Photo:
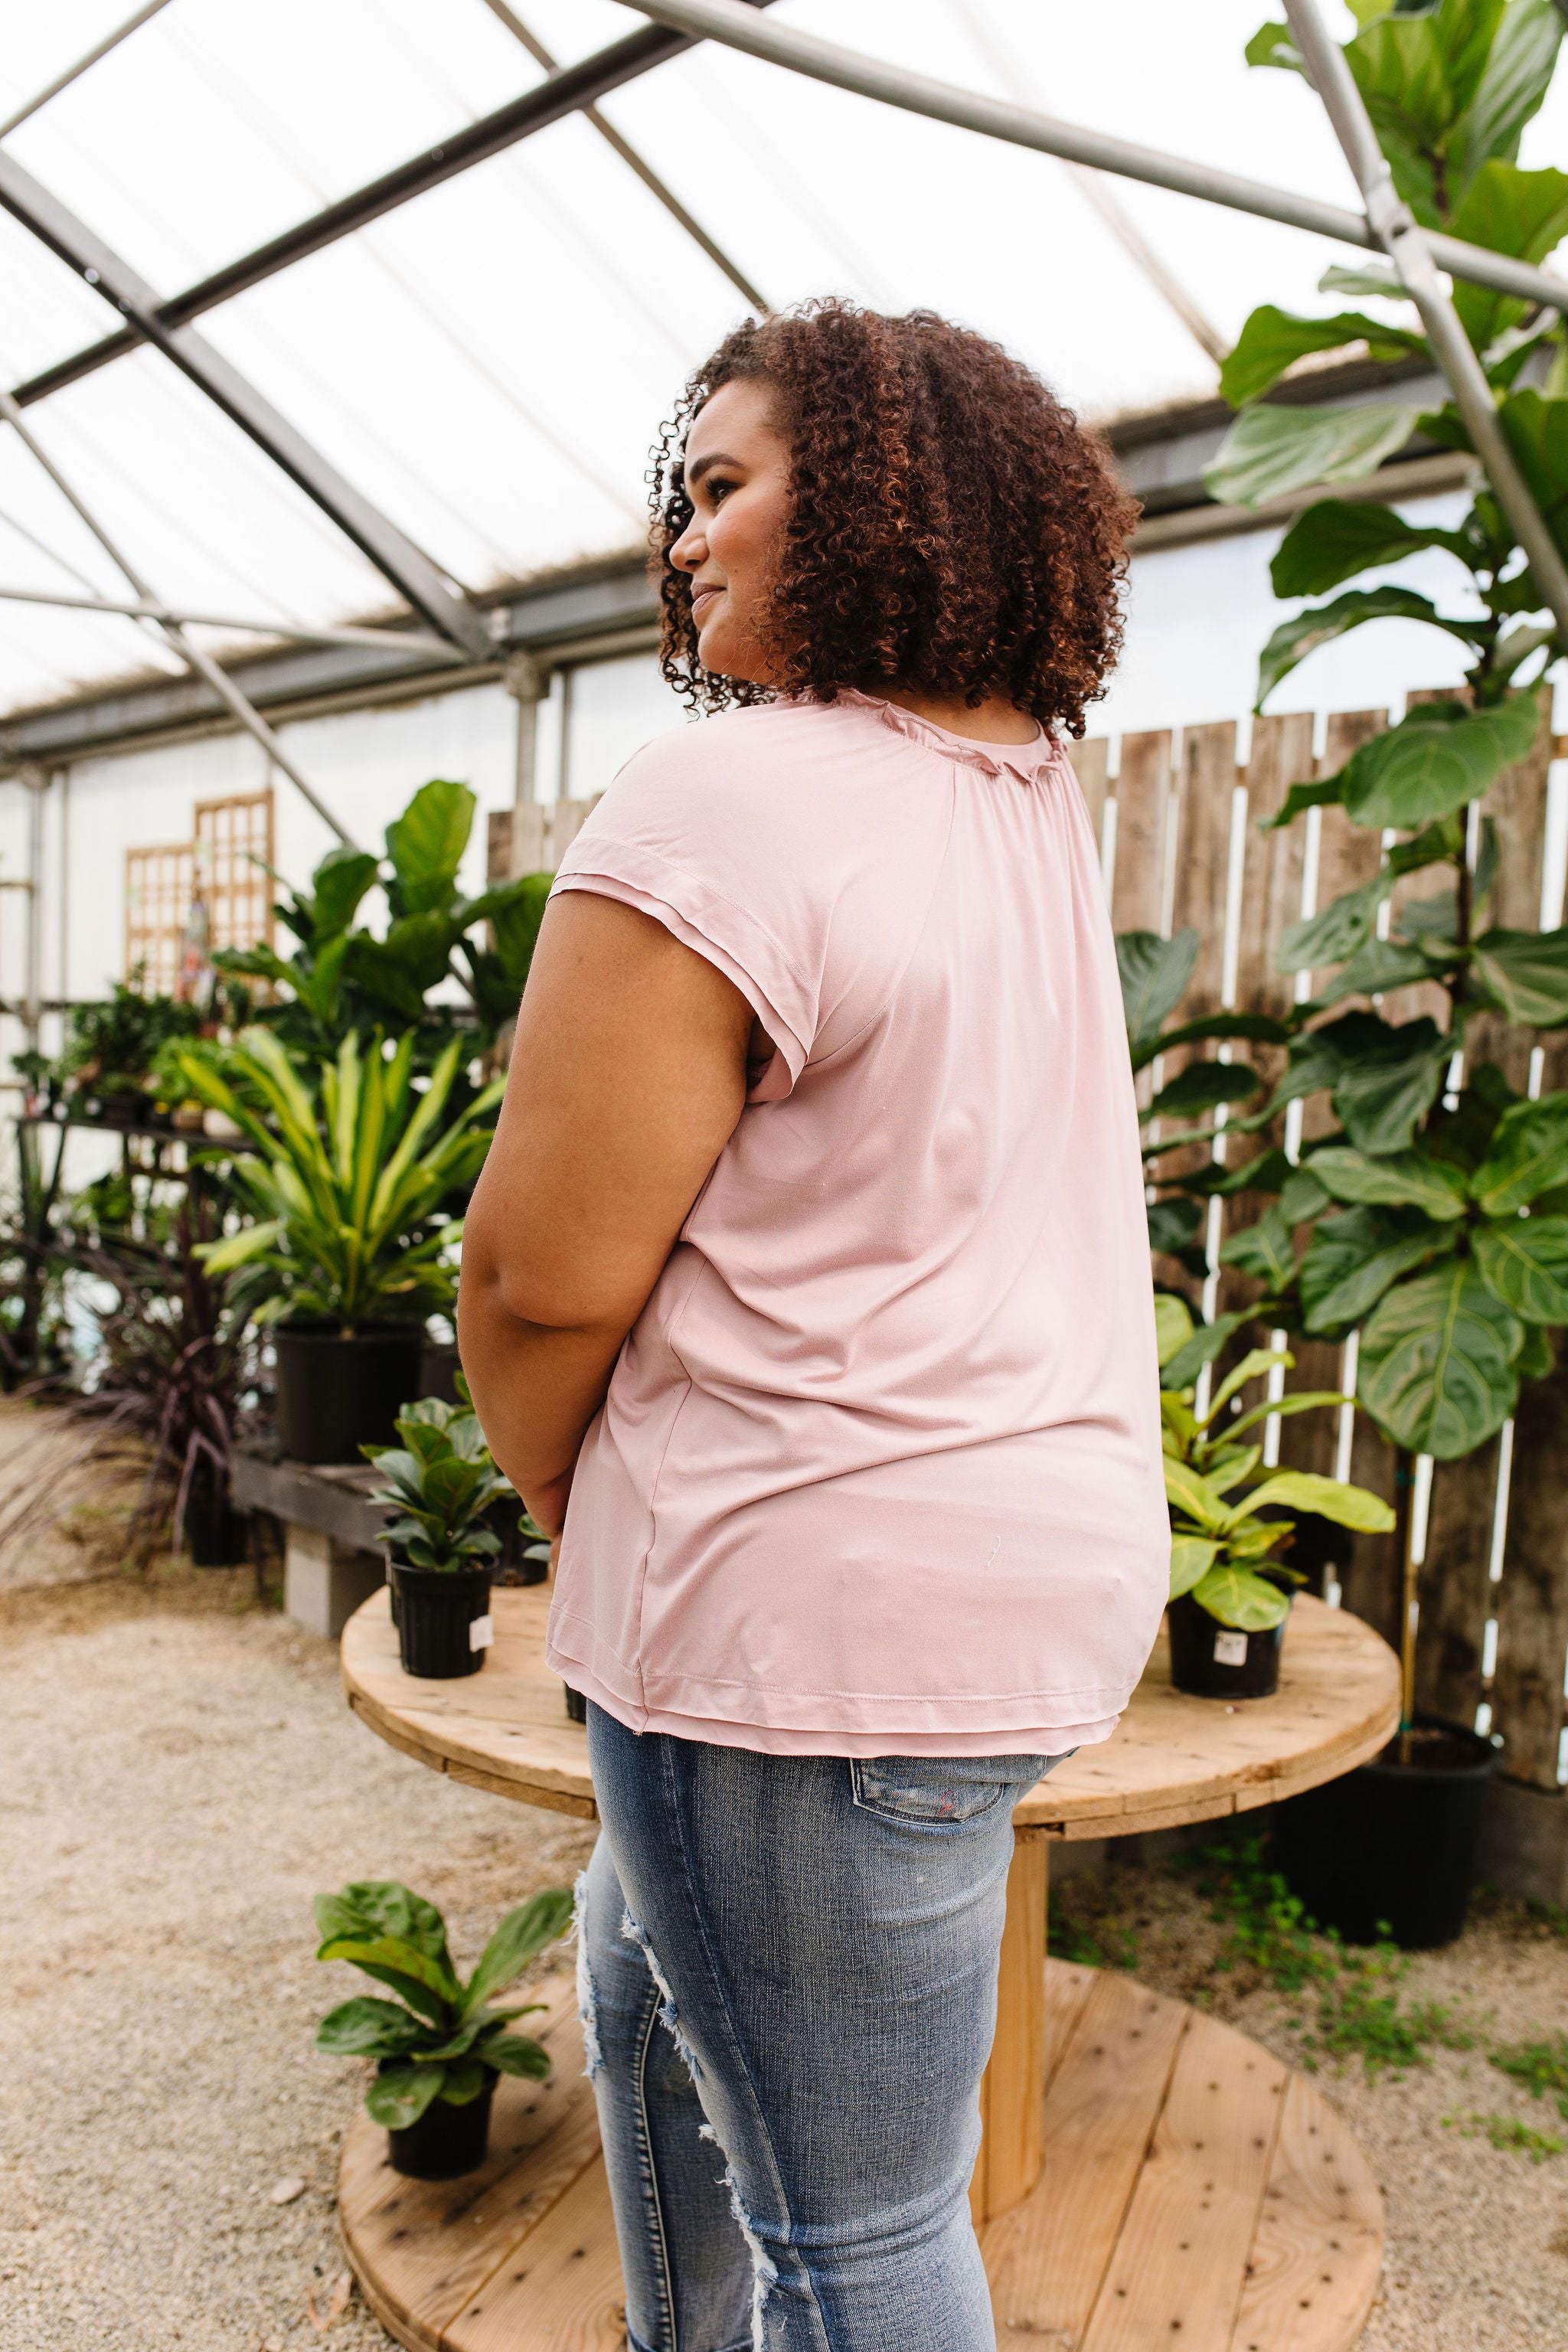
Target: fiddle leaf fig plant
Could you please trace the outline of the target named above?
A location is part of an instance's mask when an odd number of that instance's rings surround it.
[[[518,1008],[552,877],[528,875],[466,898],[458,881],[479,803],[471,790],[447,778],[426,782],[385,830],[385,856],[339,846],[321,861],[305,892],[283,885],[275,912],[298,942],[287,958],[268,947],[221,951],[214,961],[225,972],[266,981],[283,992],[278,1004],[258,1011],[297,1049],[317,1057],[333,1055],[346,1034],[413,1030],[424,1040],[426,1060],[456,1027],[473,1051],[489,1046]],[[388,918],[380,932],[354,920],[363,901],[379,886]]]
[[[397,1556],[415,1567],[448,1573],[477,1566],[500,1550],[500,1538],[484,1516],[515,1490],[497,1469],[460,1373],[460,1401],[456,1406],[432,1397],[406,1406],[395,1423],[399,1446],[365,1445],[361,1451],[378,1467],[386,1482],[369,1499],[393,1507],[400,1515],[387,1525],[384,1536]]]
[[[542,2080],[550,2073],[550,2054],[537,2040],[511,2031],[512,2021],[540,2009],[539,2003],[500,2008],[491,2003],[572,1923],[573,1897],[566,1887],[546,1889],[507,1914],[495,1929],[470,1976],[464,1981],[451,1960],[445,1921],[436,1906],[396,1881],[356,1883],[314,1899],[320,1961],[345,1960],[398,1996],[395,2000],[361,1995],[342,2002],[321,2020],[315,2046],[329,2054],[373,2057],[379,2064],[364,2102],[374,2119],[392,2129],[408,2128],[437,2098],[454,2105],[468,2105],[500,2073]]]

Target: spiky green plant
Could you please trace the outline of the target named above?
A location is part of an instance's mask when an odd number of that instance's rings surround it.
[[[442,1123],[463,1050],[456,1038],[442,1052],[423,1091],[412,1085],[413,1035],[406,1033],[389,1054],[379,1035],[344,1037],[334,1062],[321,1065],[314,1092],[271,1032],[251,1027],[224,1055],[220,1066],[195,1052],[182,1055],[182,1067],[193,1097],[232,1119],[254,1149],[236,1153],[229,1169],[233,1187],[258,1221],[212,1244],[205,1254],[212,1275],[244,1274],[258,1321],[318,1321],[349,1332],[368,1324],[420,1319],[451,1304],[457,1278],[450,1254],[462,1224],[444,1213],[455,1191],[477,1177],[491,1139],[488,1120],[501,1098],[501,1080],[484,1088],[458,1117]]]

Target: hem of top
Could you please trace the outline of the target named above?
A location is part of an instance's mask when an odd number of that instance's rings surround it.
[[[605,1681],[587,1662],[573,1656],[552,1637],[546,1642],[545,1664],[574,1690],[635,1734],[655,1733],[764,1753],[824,1755],[865,1759],[885,1755],[979,1756],[1015,1754],[1060,1755],[1068,1749],[1101,1744],[1116,1731],[1129,1692],[1113,1711],[1084,1723],[993,1722],[984,1727],[864,1721],[868,1709],[862,1700],[848,1702],[861,1720],[853,1725],[794,1725],[758,1721],[731,1713],[689,1712],[648,1706]],[[821,1713],[824,1694],[810,1694],[811,1711]]]

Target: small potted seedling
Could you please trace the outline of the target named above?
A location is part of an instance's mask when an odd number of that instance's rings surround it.
[[[419,2179],[448,2179],[473,2170],[485,2161],[492,2096],[500,2073],[541,2080],[550,2073],[550,2055],[537,2041],[510,2030],[511,2022],[542,2004],[499,2008],[489,2005],[571,1922],[574,1899],[566,1887],[544,1890],[502,1917],[466,1983],[451,1962],[444,1920],[437,1907],[397,1882],[365,1882],[315,1897],[313,1910],[322,1939],[317,1959],[347,1961],[398,1995],[397,2000],[357,1995],[331,2011],[317,2030],[316,2047],[330,2053],[374,2058],[377,2072],[366,2093],[366,2109],[389,2133],[389,2159],[395,2170]]]
[[[404,1671],[426,1678],[456,1678],[479,1670],[492,1638],[489,1604],[492,1567],[502,1545],[489,1515],[515,1491],[497,1470],[466,1390],[457,1407],[434,1398],[407,1405],[396,1422],[399,1446],[362,1448],[387,1481],[370,1498],[398,1512],[385,1529],[389,1581]]]
[[[1247,1384],[1294,1364],[1284,1349],[1250,1351],[1219,1384],[1201,1414],[1188,1384],[1161,1388],[1165,1485],[1173,1532],[1168,1618],[1173,1684],[1190,1695],[1232,1699],[1268,1696],[1278,1689],[1283,1641],[1293,1592],[1307,1578],[1287,1559],[1299,1518],[1310,1515],[1364,1533],[1386,1531],[1394,1522],[1390,1507],[1364,1489],[1315,1474],[1263,1467],[1262,1427],[1270,1416],[1338,1406],[1345,1401],[1331,1391],[1298,1391],[1238,1409]],[[1191,1339],[1192,1322],[1181,1302],[1165,1296],[1158,1301],[1161,1363],[1174,1365],[1180,1381],[1180,1349]]]

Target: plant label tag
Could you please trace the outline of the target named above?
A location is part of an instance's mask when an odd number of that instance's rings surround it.
[[[1229,1629],[1216,1630],[1214,1645],[1214,1659],[1215,1663],[1232,1666],[1241,1666],[1247,1663],[1247,1637],[1245,1632]],[[488,1624],[489,1620],[480,1621]]]
[[[468,1642],[470,1650],[476,1652],[486,1649],[493,1644],[494,1637],[493,1618],[489,1612],[471,1621],[468,1629]]]

